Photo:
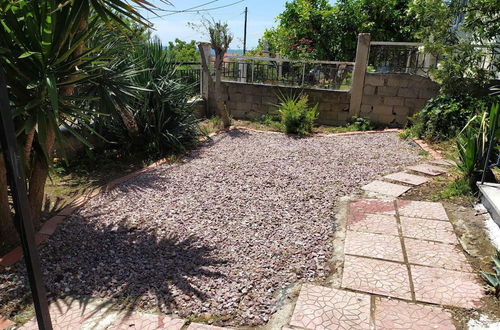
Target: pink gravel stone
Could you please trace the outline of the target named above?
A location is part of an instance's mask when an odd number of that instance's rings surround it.
[[[409,263],[434,267],[438,267],[453,270],[471,272],[473,271],[461,249],[456,246],[449,244],[445,244],[420,240],[405,238],[404,241]]]
[[[0,330],[3,330],[8,328],[14,325],[14,323],[7,319],[1,316],[0,317]]]
[[[370,329],[370,296],[341,290],[312,285],[304,284],[300,292],[298,300],[295,307],[290,325],[308,329]]]
[[[396,173],[390,174],[383,178],[387,179],[417,186],[427,182],[430,180],[426,178],[421,176],[411,174],[404,172],[400,172]]]
[[[395,236],[357,232],[351,231],[347,231],[346,235],[344,252],[347,254],[368,257],[384,259],[403,262],[404,260],[400,238]]]
[[[403,216],[417,218],[423,218],[441,220],[448,220],[448,217],[444,208],[441,203],[430,202],[414,201],[403,200],[399,200],[396,202],[398,209],[399,216]]]
[[[375,327],[379,330],[417,330],[428,329],[451,330],[455,330],[451,313],[438,307],[424,305],[405,302],[404,301],[382,298],[376,298],[375,303]]]
[[[410,189],[410,187],[397,184],[390,183],[376,180],[360,188],[366,191],[372,192],[389,196],[393,197],[397,197],[403,194]]]
[[[465,308],[476,308],[480,306],[480,300],[483,296],[483,287],[478,282],[474,274],[429,267],[411,265],[411,272],[414,285],[416,299],[419,301]]]
[[[362,214],[353,214],[348,217],[347,225],[347,229],[353,231],[373,233],[392,235],[398,235],[398,231],[397,224],[395,216],[391,215],[377,214],[364,213]]]
[[[454,244],[458,244],[458,241],[452,227],[451,223],[443,221],[425,219],[404,217],[400,217],[402,228],[403,236],[413,238]]]
[[[448,169],[428,164],[419,164],[421,165],[412,166],[408,167],[408,169],[414,171],[429,175],[434,176],[440,175],[446,172],[447,170]]]
[[[346,255],[345,258],[342,282],[342,287],[362,291],[406,299],[411,299],[410,287],[407,266],[403,264],[380,260],[366,258]]]

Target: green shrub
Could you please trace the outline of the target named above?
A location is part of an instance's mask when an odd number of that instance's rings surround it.
[[[491,288],[497,298],[500,298],[500,252],[497,252],[497,256],[492,257],[493,267],[493,273],[488,273],[481,271],[481,273],[488,284]]]
[[[476,183],[480,178],[484,169],[485,159],[485,155],[492,132],[493,127],[492,123],[496,120],[498,124],[499,114],[499,107],[495,104],[488,113],[488,111],[484,111],[471,119],[457,137],[458,160],[457,165],[460,170],[472,189],[476,190]],[[497,125],[497,129],[493,138],[495,140],[499,139],[500,132]],[[487,171],[488,179],[492,177],[491,169]],[[491,156],[494,160],[495,155]]]
[[[371,122],[369,118],[356,116],[353,116],[348,122],[348,129],[352,131],[362,131],[373,130],[375,127]]]
[[[480,112],[491,105],[492,101],[489,97],[476,98],[466,95],[458,96],[440,95],[428,101],[428,102],[422,110],[409,120],[407,128],[410,135],[425,139],[433,142],[442,141],[455,137],[467,123],[471,117]]]
[[[318,114],[317,110],[318,106],[317,104],[311,107],[308,106],[308,99],[307,95],[300,95],[297,97],[287,97],[281,100],[280,100],[278,112],[280,116],[282,124],[286,133],[292,134],[307,135],[311,134],[315,120],[317,119]]]

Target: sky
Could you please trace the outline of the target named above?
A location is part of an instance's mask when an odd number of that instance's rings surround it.
[[[204,6],[197,8],[200,12],[187,13],[187,12],[170,15],[160,18],[151,13],[142,11],[144,15],[149,18],[154,25],[153,35],[157,35],[161,39],[163,44],[173,41],[177,38],[188,41],[192,40],[201,41],[208,41],[207,36],[188,25],[189,22],[199,24],[203,17],[211,18],[227,22],[234,38],[230,48],[235,49],[243,49],[244,21],[244,9],[248,6],[247,49],[251,49],[256,46],[265,29],[274,26],[276,16],[283,11],[286,0],[245,0],[232,6],[215,10],[207,11],[202,10],[231,4],[241,0],[170,0],[172,6],[167,5],[158,0],[150,2],[165,10],[183,10],[204,4],[208,2],[213,2]],[[163,16],[171,13],[166,11],[156,10],[157,16]]]

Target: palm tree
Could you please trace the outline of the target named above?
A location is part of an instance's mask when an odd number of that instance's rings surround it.
[[[43,202],[45,186],[53,152],[56,144],[62,142],[61,128],[66,128],[84,143],[89,144],[77,132],[77,128],[88,127],[94,110],[84,106],[85,96],[75,93],[81,86],[92,83],[99,73],[99,68],[106,64],[106,60],[100,59],[103,44],[87,48],[88,42],[103,22],[111,29],[129,29],[128,21],[132,21],[144,25],[149,23],[138,11],[137,6],[151,11],[157,7],[145,0],[0,0],[0,18],[2,22],[0,30],[0,65],[5,74],[17,132],[18,142],[23,151],[22,157],[27,175],[28,196],[34,225],[38,226]],[[3,159],[0,160],[0,236],[4,242],[12,241],[16,236],[13,230]]]

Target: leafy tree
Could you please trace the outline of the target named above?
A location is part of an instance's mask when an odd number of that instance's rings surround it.
[[[146,20],[132,4],[151,10],[153,6],[142,0],[60,0],[18,1],[0,0],[0,18],[2,25],[0,32],[0,66],[6,78],[19,143],[27,176],[28,195],[33,221],[38,226],[43,202],[45,186],[54,149],[57,143],[62,143],[61,127],[64,127],[84,142],[88,144],[77,132],[76,128],[89,126],[94,110],[82,105],[82,97],[75,94],[83,85],[92,83],[106,62],[101,56],[101,50],[107,46],[103,44],[93,48],[86,47],[102,21],[110,28],[128,30],[127,18],[142,25],[147,24]],[[11,241],[17,237],[8,224],[12,222],[8,200],[8,193],[5,181],[5,165],[2,158],[0,162],[0,217],[2,242]]]
[[[189,43],[176,38],[174,42],[169,42],[168,47],[168,51],[175,62],[197,62],[201,59],[197,48],[195,40],[191,40]]]
[[[412,20],[406,13],[408,8],[409,0],[339,0],[332,6],[327,0],[295,0],[285,4],[285,9],[277,18],[278,26],[265,32],[263,38],[269,42],[271,51],[278,52],[286,57],[303,58],[311,58],[325,60],[354,60],[358,34],[362,32],[372,33],[372,40],[395,41],[410,41],[414,39],[413,33],[414,27]],[[313,40],[305,48],[303,44],[304,40]]]

